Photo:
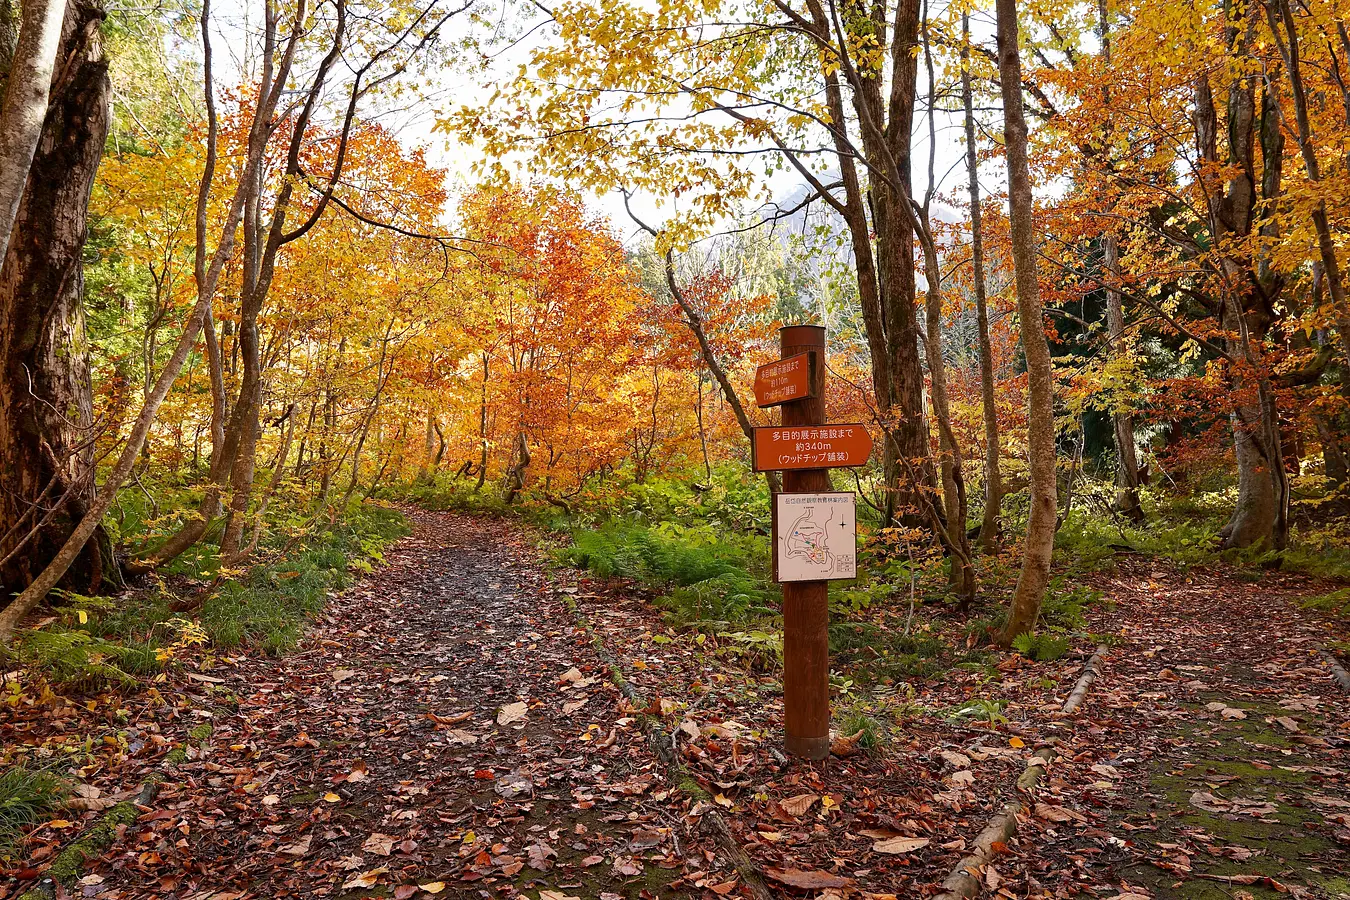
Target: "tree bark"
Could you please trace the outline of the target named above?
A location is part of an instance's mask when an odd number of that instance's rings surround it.
[[[70,60],[53,86],[45,118],[14,219],[14,231],[0,269],[0,559],[0,583],[6,593],[25,589],[57,554],[95,498],[92,393],[82,300],[83,278],[82,254],[86,236],[88,202],[108,129],[110,85],[99,30],[105,13],[93,0],[71,1],[60,34],[61,57]],[[73,562],[62,584],[86,594],[122,582],[107,537],[101,528]]]
[[[969,63],[969,14],[962,14],[963,47],[961,52],[962,66],[962,93],[966,142],[966,158],[970,201],[973,292],[975,296],[981,381],[981,396],[985,443],[985,504],[980,533],[980,541],[985,553],[996,553],[1001,541],[1000,514],[1003,490],[1000,462],[1000,435],[995,398],[992,346],[989,327],[986,277],[983,247],[981,199],[973,106],[973,94]]]
[[[1125,410],[1113,410],[1112,415],[1114,441],[1117,453],[1116,479],[1117,487],[1116,507],[1121,513],[1136,523],[1144,522],[1144,515],[1139,496],[1140,479],[1132,413]],[[1102,240],[1104,253],[1104,266],[1108,274],[1106,311],[1109,335],[1109,356],[1116,357],[1124,351],[1124,332],[1125,328],[1122,295],[1117,286],[1120,279],[1119,243],[1114,235],[1105,235]]]
[[[67,17],[67,3],[62,0],[26,0],[22,2],[16,39],[11,45],[9,21],[13,11],[9,0],[3,0],[0,7],[0,58],[0,152],[0,260],[6,256],[37,147],[46,120],[58,48],[63,45],[63,22]],[[82,32],[84,23],[76,9],[71,24]],[[101,18],[101,9],[89,3],[89,10],[97,9]]]
[[[1034,628],[1048,581],[1057,517],[1055,430],[1053,411],[1053,366],[1043,326],[1043,314],[1039,291],[1033,196],[1027,155],[1028,133],[1023,106],[1016,0],[996,0],[998,58],[1004,116],[1008,174],[1011,242],[1021,339],[1028,370],[1028,443],[1031,503],[1021,569],[1001,641],[1009,645],[1013,638]]]

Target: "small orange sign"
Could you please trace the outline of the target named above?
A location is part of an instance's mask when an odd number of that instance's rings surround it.
[[[859,424],[835,425],[754,428],[753,452],[754,470],[758,472],[801,469],[815,469],[862,466],[868,461],[872,447],[872,441],[866,426]]]
[[[774,406],[811,396],[810,389],[810,353],[802,353],[756,368],[755,393],[758,406],[762,408]]]

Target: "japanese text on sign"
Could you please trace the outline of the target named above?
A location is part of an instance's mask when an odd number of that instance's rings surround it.
[[[756,428],[754,434],[754,469],[758,471],[860,466],[865,464],[870,455],[872,444],[870,436],[865,426],[856,424],[801,427],[776,427]]]
[[[757,404],[761,407],[769,407],[810,396],[810,354],[802,353],[756,368],[755,389]]]

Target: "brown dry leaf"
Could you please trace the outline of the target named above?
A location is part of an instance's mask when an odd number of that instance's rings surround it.
[[[1274,721],[1280,725],[1290,733],[1297,733],[1301,730],[1297,721],[1290,717],[1285,716],[1275,717]]]
[[[333,672],[332,677],[335,685],[356,676],[358,674],[355,670],[349,669],[338,669]]]
[[[851,884],[852,880],[844,877],[816,870],[803,870],[795,868],[780,869],[774,868],[767,868],[763,871],[767,877],[782,884],[807,889],[821,889],[845,887]]]
[[[579,710],[587,704],[589,698],[584,698],[579,700],[566,702],[562,708],[563,715],[571,715]]]
[[[780,802],[781,808],[791,816],[800,817],[806,813],[819,799],[817,794],[806,793],[789,798]]]
[[[356,783],[365,780],[368,774],[368,769],[363,761],[359,760],[353,763],[352,769],[347,775],[345,779],[346,783]]]
[[[353,877],[343,884],[343,890],[348,890],[368,888],[374,887],[378,882],[380,876],[389,873],[389,868],[382,866],[367,871]]]
[[[920,849],[929,845],[931,841],[927,838],[919,838],[904,836],[898,836],[875,842],[872,848],[874,852],[893,855],[907,853]]]
[[[725,896],[735,889],[738,883],[736,879],[719,884],[709,885],[710,889],[716,894],[720,896]]]
[[[862,749],[860,743],[865,731],[860,729],[855,734],[836,738],[830,745],[830,753],[838,757],[846,757],[854,755]]]
[[[524,702],[515,702],[504,706],[499,709],[496,721],[499,726],[507,726],[522,720],[526,717],[528,710],[528,705]]]
[[[380,833],[372,833],[362,845],[363,850],[385,858],[391,854],[395,840],[395,837]]]
[[[1057,823],[1078,822],[1087,822],[1086,816],[1078,812],[1061,806],[1044,803],[1036,803],[1034,809],[1034,814],[1038,817]]]
[[[572,667],[559,677],[560,683],[574,683],[583,680],[584,676],[582,672],[576,667]]]
[[[312,839],[312,834],[306,834],[303,838],[292,844],[281,847],[278,852],[285,855],[299,858],[304,856],[309,852]]]

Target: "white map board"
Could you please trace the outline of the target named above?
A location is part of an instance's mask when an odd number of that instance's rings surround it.
[[[780,493],[776,495],[775,524],[776,581],[786,582],[852,579],[856,577],[856,498],[853,492],[829,492],[825,493]]]

